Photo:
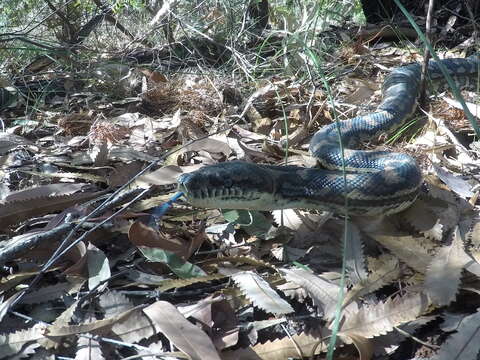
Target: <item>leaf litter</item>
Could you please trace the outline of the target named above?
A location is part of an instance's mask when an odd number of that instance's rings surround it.
[[[0,150],[2,179],[0,208],[2,281],[0,358],[29,356],[37,351],[80,358],[137,355],[198,359],[280,359],[316,356],[326,351],[339,296],[344,222],[333,214],[293,210],[264,213],[195,209],[180,200],[160,221],[150,211],[165,202],[174,191],[177,176],[209,164],[237,159],[282,164],[287,142],[292,148],[288,163],[308,163],[307,146],[311,132],[332,120],[332,111],[323,92],[288,78],[271,78],[268,84],[235,92],[237,84],[207,76],[176,76],[169,79],[160,72],[140,71],[149,88],[141,94],[142,111],[129,112],[127,107],[106,112],[107,104],[96,102],[93,109],[54,113],[49,120],[56,121],[48,136],[38,136],[28,127],[22,134],[0,133]],[[455,131],[447,129],[443,121],[436,121],[408,144],[397,139],[389,149],[403,148],[419,159],[426,175],[426,188],[418,202],[400,215],[386,219],[349,219],[346,261],[347,281],[342,306],[337,353],[345,358],[382,359],[402,353],[406,341],[416,345],[419,353],[426,348],[439,349],[435,359],[474,359],[478,353],[478,314],[480,241],[478,215],[478,179],[474,171],[479,165],[477,151],[457,147]],[[346,118],[368,111],[378,99],[380,76],[371,82],[344,75],[334,89],[337,107]],[[406,52],[376,50],[375,60],[366,56],[362,70],[387,69],[412,60]],[[464,319],[455,329],[443,327],[440,320],[453,312]],[[443,111],[449,112],[453,102],[444,98]],[[471,131],[463,122],[454,130]],[[349,55],[347,63],[362,54]]]

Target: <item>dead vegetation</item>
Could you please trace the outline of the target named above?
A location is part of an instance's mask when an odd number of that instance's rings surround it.
[[[422,59],[415,46],[399,46],[378,36],[367,41],[355,31],[328,27],[322,34],[336,42],[318,51],[335,104],[331,103],[314,66],[294,37],[269,38],[268,48],[240,47],[252,40],[245,29],[232,39],[240,43],[197,40],[211,38],[210,28],[194,31],[180,18],[176,1],[164,2],[170,6],[170,17],[158,19],[166,33],[172,24],[199,37],[179,40],[160,48],[130,49],[124,58],[96,49],[98,56],[66,75],[64,59],[41,56],[2,84],[0,119],[5,131],[0,133],[0,261],[1,267],[0,358],[42,358],[108,359],[146,357],[165,359],[249,359],[325,358],[337,311],[341,311],[334,359],[476,359],[479,350],[480,234],[478,199],[479,148],[469,124],[449,94],[439,89],[429,101],[430,109],[419,109],[407,128],[366,145],[410,152],[423,166],[425,185],[419,200],[408,210],[386,219],[356,218],[346,220],[337,215],[296,210],[275,211],[271,213],[195,209],[180,199],[164,214],[165,206],[174,193],[177,176],[209,164],[237,159],[266,163],[313,164],[306,151],[312,133],[338,116],[341,120],[372,111],[379,102],[381,81],[391,68]],[[221,28],[228,20],[220,7],[198,15]],[[113,12],[103,12],[110,24],[107,30],[131,40],[121,22],[112,23]],[[92,31],[105,42],[109,34],[96,26],[84,38],[87,52]],[[443,57],[463,57],[471,47],[438,52]],[[462,93],[475,112],[479,88]],[[146,43],[148,36],[140,31],[135,39]],[[14,68],[6,59],[2,72]],[[285,16],[287,26],[299,20]],[[179,43],[188,56],[178,56]]]

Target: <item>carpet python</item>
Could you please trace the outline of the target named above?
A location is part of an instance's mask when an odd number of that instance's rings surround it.
[[[327,210],[341,214],[362,215],[388,215],[404,210],[416,200],[422,181],[421,171],[414,159],[406,154],[383,151],[356,150],[361,142],[378,137],[382,133],[394,131],[403,125],[415,109],[421,75],[421,64],[414,63],[396,68],[386,77],[382,87],[382,100],[376,111],[346,120],[323,127],[313,135],[309,147],[310,154],[317,159],[321,167],[305,168],[294,166],[263,165],[238,161],[226,162],[204,167],[191,173],[183,174],[178,178],[179,189],[193,206],[213,208],[263,210],[294,208]],[[476,55],[463,59],[445,59],[440,61],[460,87],[472,80],[478,82],[480,66],[480,55]],[[434,83],[445,79],[438,63],[431,61],[428,66],[427,77]],[[343,153],[339,142],[340,137],[344,148]]]

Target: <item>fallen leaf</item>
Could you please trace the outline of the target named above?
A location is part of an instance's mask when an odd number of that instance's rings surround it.
[[[268,282],[252,271],[243,271],[233,275],[232,278],[242,291],[243,294],[256,306],[269,313],[272,313],[276,315],[281,315],[291,313],[294,311],[290,304],[280,297]]]
[[[425,290],[435,304],[442,306],[448,305],[455,300],[459,288],[462,269],[472,260],[465,252],[463,248],[463,241],[458,226],[455,231],[453,240],[451,245],[441,247],[437,254],[432,260],[427,269],[425,280]]]
[[[455,334],[451,335],[441,347],[438,353],[434,358],[434,360],[476,360],[480,349],[480,341],[478,341],[480,330],[480,311],[465,317],[462,321]]]
[[[90,290],[94,289],[103,282],[107,286],[107,281],[111,276],[110,267],[108,259],[102,251],[91,244],[89,244],[87,250],[87,264],[89,277],[88,280],[88,285]]]
[[[143,310],[143,311],[159,330],[178,348],[186,354],[193,360],[220,360],[218,353],[210,338],[202,330],[191,323],[179,312],[175,306],[165,301],[158,301]]]

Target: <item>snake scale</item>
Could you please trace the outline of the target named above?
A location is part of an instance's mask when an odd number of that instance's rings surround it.
[[[318,161],[321,167],[305,168],[294,166],[262,165],[238,161],[227,162],[203,167],[191,173],[183,174],[178,178],[179,189],[191,204],[197,207],[260,210],[269,210],[291,208],[318,209],[354,215],[388,215],[404,210],[416,200],[422,181],[421,171],[414,159],[406,154],[381,151],[355,150],[361,142],[376,137],[382,133],[393,131],[401,126],[415,110],[421,73],[421,65],[415,63],[395,68],[386,78],[382,87],[382,100],[375,112],[339,122],[340,135],[344,149],[345,179],[342,166],[342,152],[339,141],[339,134],[336,123],[325,126],[315,133],[310,142],[309,151]],[[452,77],[462,85],[471,80],[477,80],[480,67],[480,55],[475,55],[464,59],[446,59],[440,60]],[[445,80],[437,62],[430,62],[427,73],[430,80]]]

